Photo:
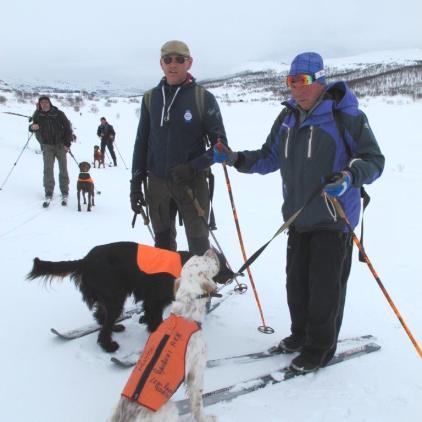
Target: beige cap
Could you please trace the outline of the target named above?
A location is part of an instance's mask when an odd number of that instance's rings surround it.
[[[190,52],[188,47],[184,42],[175,40],[173,40],[166,42],[161,48],[161,57],[168,55],[174,54],[181,55],[186,57],[190,57]]]

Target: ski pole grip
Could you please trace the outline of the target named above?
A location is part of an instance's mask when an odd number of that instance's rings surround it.
[[[187,187],[186,186],[186,191],[194,206],[197,212],[199,217],[203,217],[205,216],[205,212],[204,211],[200,205],[196,197],[195,198],[192,191],[193,190]]]
[[[135,226],[136,221],[137,217],[137,215],[135,212],[132,220],[132,228],[136,227]]]
[[[150,221],[148,217],[142,207],[140,207],[140,212],[144,221],[144,225],[148,225]]]

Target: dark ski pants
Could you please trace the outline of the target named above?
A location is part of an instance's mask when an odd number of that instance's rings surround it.
[[[59,168],[59,180],[60,190],[63,195],[68,195],[69,191],[69,176],[68,176],[66,151],[63,144],[54,145],[42,144],[41,147],[43,155],[43,162],[44,166],[43,175],[43,186],[44,184],[45,195],[52,196],[55,187],[54,168],[55,159],[57,159]]]
[[[108,149],[112,158],[113,162],[116,167],[117,164],[116,155],[114,150],[113,141],[109,140],[106,140],[108,141],[102,139],[100,148],[103,155],[105,158],[105,153],[106,145]]]
[[[333,357],[337,346],[337,341],[342,321],[345,302],[347,282],[350,273],[352,252],[352,244],[350,234],[334,231],[324,230],[300,233],[292,229],[289,233],[287,251],[287,263],[286,268],[287,280],[286,284],[288,304],[291,318],[291,332],[303,345],[303,350],[317,364],[323,366]]]
[[[166,249],[176,250],[177,246],[176,239],[176,215],[178,210],[182,218],[184,225],[189,248],[191,252],[198,255],[202,255],[210,246],[208,238],[208,229],[205,222],[208,222],[210,203],[209,191],[205,173],[201,173],[196,176],[191,186],[194,195],[197,200],[204,211],[204,217],[205,221],[199,217],[197,212],[186,192],[185,187],[160,178],[150,173],[148,179],[147,198],[153,230],[155,234],[155,246]]]

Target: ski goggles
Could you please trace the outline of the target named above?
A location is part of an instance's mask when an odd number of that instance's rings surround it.
[[[181,64],[185,63],[185,62],[188,58],[184,56],[178,55],[176,56],[166,56],[162,57],[163,62],[168,65],[172,63],[173,61],[173,59],[176,63]]]
[[[307,74],[298,74],[293,76],[291,75],[287,76],[286,81],[287,86],[290,88],[294,82],[297,86],[310,85],[316,80],[315,76]]]

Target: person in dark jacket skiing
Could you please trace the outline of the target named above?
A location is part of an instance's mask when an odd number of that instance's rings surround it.
[[[69,189],[69,178],[67,168],[67,164],[66,153],[69,151],[73,136],[71,125],[64,113],[52,104],[49,96],[41,96],[38,101],[37,108],[32,117],[32,123],[29,127],[30,132],[35,132],[36,139],[40,143],[43,155],[44,171],[43,181],[45,192],[45,201],[43,205],[47,207],[51,200],[55,186],[54,171],[54,164],[56,157],[59,165],[59,183],[62,196],[62,205],[67,205]]]
[[[333,212],[329,197],[336,197],[344,209],[353,227],[358,224],[360,209],[360,186],[371,183],[381,175],[384,167],[384,158],[365,115],[358,107],[358,100],[343,81],[326,85],[323,61],[319,54],[310,52],[300,54],[293,60],[287,80],[287,84],[291,91],[291,98],[282,104],[286,106],[274,123],[265,143],[259,150],[235,152],[224,146],[216,146],[214,161],[234,165],[239,172],[266,174],[280,169],[284,202],[282,210],[285,221],[301,208],[320,186],[323,193],[309,202],[290,227],[287,248],[286,280],[287,296],[291,319],[291,335],[283,339],[278,346],[286,353],[301,352],[292,360],[291,367],[297,371],[306,372],[315,370],[326,365],[334,355],[343,315],[347,283],[351,266],[352,246],[351,237],[343,220]]]
[[[101,117],[100,121],[101,123],[97,130],[97,135],[101,140],[101,144],[100,148],[104,157],[105,153],[106,145],[108,149],[113,160],[114,166],[117,166],[117,161],[113,143],[115,139],[115,132],[113,126],[108,123],[105,117]]]
[[[209,247],[207,222],[210,205],[210,196],[206,177],[213,160],[213,148],[207,149],[207,143],[211,146],[220,141],[226,144],[226,136],[222,118],[215,96],[197,84],[189,72],[192,64],[192,59],[188,46],[180,41],[169,41],[162,46],[160,64],[165,75],[157,86],[144,94],[141,109],[141,115],[134,147],[130,196],[132,210],[138,214],[142,206],[148,205],[155,238],[155,246],[176,251],[176,232],[175,219],[177,210],[183,219],[189,250],[201,256]],[[204,211],[204,218],[200,217],[193,204],[192,198],[186,193],[189,188]],[[141,188],[148,178],[147,193]]]

